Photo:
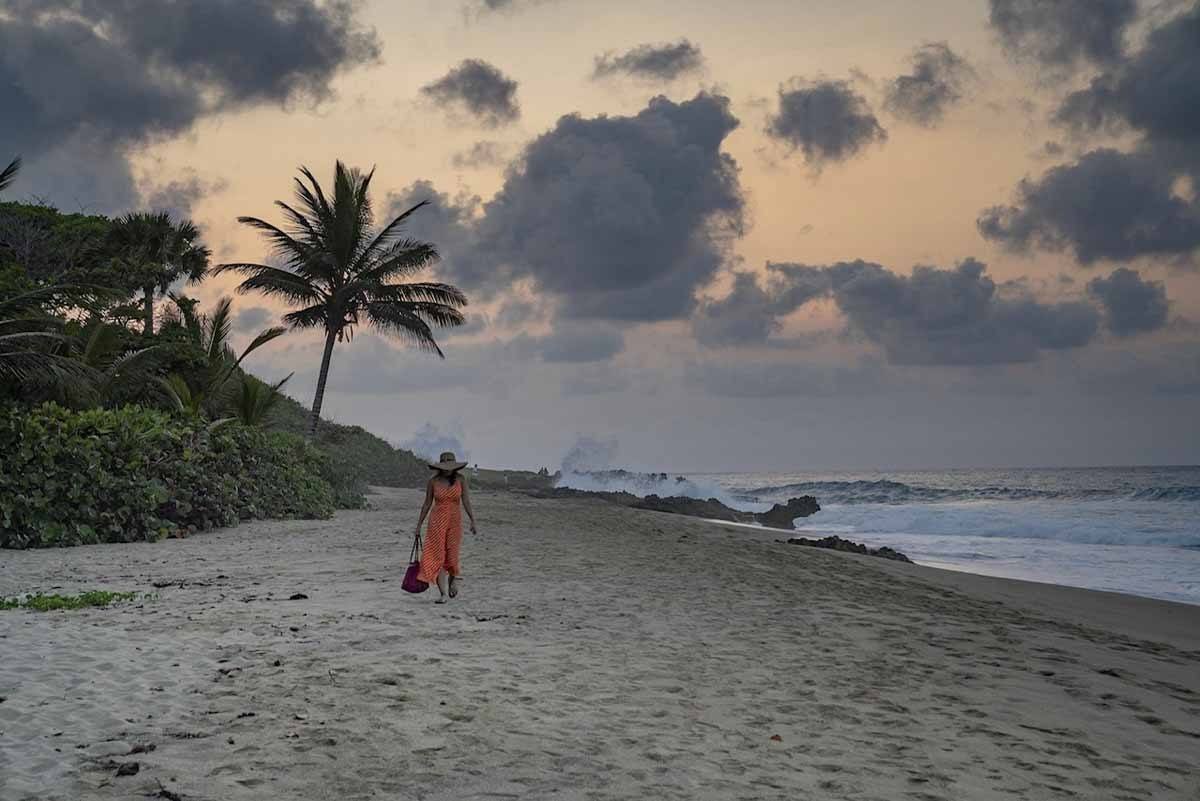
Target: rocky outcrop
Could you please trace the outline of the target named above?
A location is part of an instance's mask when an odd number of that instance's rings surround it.
[[[791,529],[796,518],[807,517],[819,511],[820,507],[815,498],[811,496],[803,496],[789,499],[786,504],[775,504],[769,511],[755,515],[757,521],[766,526]]]
[[[821,509],[815,498],[808,496],[790,499],[786,504],[777,504],[766,513],[745,512],[731,508],[715,498],[701,499],[683,496],[672,496],[664,497],[652,494],[643,497],[624,492],[587,491],[561,487],[526,492],[531,496],[543,498],[594,498],[633,508],[740,523],[759,523],[763,525],[791,529],[794,518],[810,516]]]
[[[801,537],[795,537],[787,540],[787,544],[829,549],[884,558],[912,564],[912,560],[902,553],[886,546],[875,549],[835,536],[829,536],[818,540],[814,540]]]

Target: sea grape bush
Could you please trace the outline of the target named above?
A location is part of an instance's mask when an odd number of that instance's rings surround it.
[[[335,491],[326,477],[334,473],[325,455],[296,435],[231,424],[214,426],[138,406],[72,411],[51,403],[30,409],[16,407],[0,409],[0,547],[21,548],[149,540],[227,525],[254,518],[329,518],[335,507]]]

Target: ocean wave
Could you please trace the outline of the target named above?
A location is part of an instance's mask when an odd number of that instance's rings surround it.
[[[641,473],[623,470],[605,470],[601,471],[564,471],[555,486],[590,491],[613,492],[625,492],[642,497],[653,494],[665,497],[677,496],[704,499],[714,498],[731,507],[743,511],[758,512],[765,511],[771,507],[772,502],[736,495],[714,482],[663,473]]]
[[[821,503],[850,504],[898,504],[979,501],[997,501],[1070,500],[1075,501],[1106,500],[1200,502],[1200,486],[1185,485],[1141,488],[1132,490],[1099,488],[1044,489],[1028,487],[986,486],[955,488],[920,486],[889,480],[856,480],[852,481],[812,481],[770,486],[735,487],[730,491],[735,497],[764,502],[802,495],[814,495]]]
[[[1121,499],[1103,503],[1045,501],[1022,504],[991,502],[898,505],[892,504],[822,504],[822,512],[799,522],[798,528],[816,533],[827,531],[851,538],[858,537],[881,543],[891,536],[927,536],[1020,539],[1104,545],[1158,546],[1200,548],[1200,531],[1193,522],[1192,508],[1135,506]]]

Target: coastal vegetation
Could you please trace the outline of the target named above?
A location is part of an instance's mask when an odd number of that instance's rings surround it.
[[[38,611],[72,610],[91,607],[105,607],[115,603],[130,601],[137,597],[137,593],[104,591],[86,591],[75,595],[48,594],[36,593],[26,596],[0,598],[0,610],[15,609],[27,609]]]
[[[368,483],[401,486],[423,479],[422,461],[360,428],[319,419],[319,409],[329,368],[331,341],[349,338],[359,320],[439,354],[433,328],[461,323],[466,300],[456,288],[437,283],[395,283],[416,273],[437,258],[434,246],[402,237],[403,222],[415,208],[374,232],[367,190],[371,179],[339,164],[331,201],[307,170],[306,220],[312,233],[291,235],[259,221],[277,249],[292,248],[284,269],[245,264],[223,266],[249,274],[239,289],[308,303],[236,347],[233,300],[223,296],[208,309],[180,290],[211,275],[210,254],[196,225],[163,212],[134,212],[112,219],[98,215],[66,214],[40,203],[0,202],[0,547],[21,548],[158,539],[259,518],[327,518],[338,508],[362,507]],[[327,335],[314,412],[281,393],[290,378],[268,382],[246,372],[243,360],[296,328],[321,328]],[[10,188],[21,169],[17,159],[0,173],[0,189]]]

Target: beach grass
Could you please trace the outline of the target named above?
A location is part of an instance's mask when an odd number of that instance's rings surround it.
[[[34,593],[30,595],[0,598],[0,610],[24,608],[39,611],[71,610],[92,607],[106,607],[112,604],[133,600],[139,594],[132,592],[90,591],[72,595]]]

